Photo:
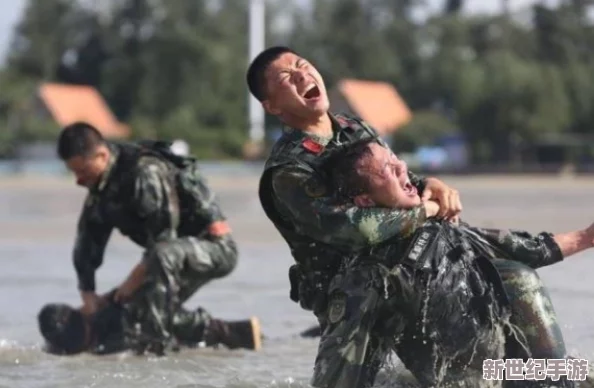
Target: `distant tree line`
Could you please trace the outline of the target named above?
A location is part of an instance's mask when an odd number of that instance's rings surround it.
[[[473,164],[532,163],[549,159],[589,160],[594,153],[590,138],[594,133],[594,28],[587,16],[592,0],[563,1],[555,9],[537,5],[520,13],[478,17],[463,14],[463,0],[445,0],[443,10],[420,23],[412,17],[414,8],[422,8],[421,0],[312,0],[312,8],[302,9],[287,0],[270,0],[267,9],[267,44],[288,44],[309,57],[320,69],[330,88],[344,76],[392,82],[414,112],[414,120],[395,135],[394,146],[397,151],[410,151],[421,145],[431,145],[443,135],[462,134],[469,145]],[[118,118],[131,125],[136,137],[182,138],[189,142],[194,153],[204,158],[239,158],[248,133],[247,94],[244,77],[248,59],[248,1],[166,0],[102,0],[92,7],[74,0],[30,0],[13,36],[6,66],[0,71],[0,125],[8,129],[0,132],[0,143],[5,149],[12,141],[17,116],[28,140],[55,138],[55,130],[21,114],[40,80],[92,85],[100,91]],[[544,145],[575,145],[570,154],[541,153]],[[279,124],[269,116],[266,124],[271,128]]]

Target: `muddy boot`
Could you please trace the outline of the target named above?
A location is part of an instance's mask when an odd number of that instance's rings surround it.
[[[261,349],[262,338],[259,320],[255,316],[249,319],[240,321],[225,321],[217,319],[212,319],[206,329],[205,336],[206,346],[211,346],[215,347],[221,343],[230,349],[244,348],[257,351]]]

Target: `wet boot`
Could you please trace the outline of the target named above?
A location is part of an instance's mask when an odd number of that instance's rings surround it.
[[[261,349],[262,343],[262,337],[259,319],[254,316],[249,319],[240,321],[225,321],[217,319],[212,319],[206,328],[205,337],[206,346],[210,346],[215,347],[222,344],[231,349],[243,348],[257,351]]]

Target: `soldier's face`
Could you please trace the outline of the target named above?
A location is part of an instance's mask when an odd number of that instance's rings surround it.
[[[285,53],[270,64],[266,72],[266,80],[267,100],[262,103],[266,111],[271,114],[292,119],[309,119],[326,114],[329,108],[329,103],[325,86],[322,77],[314,66],[306,60],[292,53]]]
[[[76,182],[77,185],[90,188],[97,184],[101,178],[107,167],[109,159],[109,150],[104,147],[98,147],[93,154],[87,157],[79,156],[73,157],[66,161],[66,164],[69,170],[75,174]]]
[[[368,189],[366,193],[355,198],[356,204],[361,207],[370,206],[375,206],[406,209],[412,208],[419,205],[422,202],[416,188],[412,185],[409,179],[407,166],[405,162],[400,160],[388,149],[376,143],[370,144],[371,155],[367,155],[361,160],[357,172],[366,178]]]

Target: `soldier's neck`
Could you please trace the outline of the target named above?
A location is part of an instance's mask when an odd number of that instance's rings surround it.
[[[328,113],[323,115],[315,118],[304,120],[306,119],[302,119],[294,118],[290,120],[286,120],[287,125],[288,125],[292,128],[298,129],[308,134],[321,138],[332,138],[333,134],[332,126],[332,122]]]

